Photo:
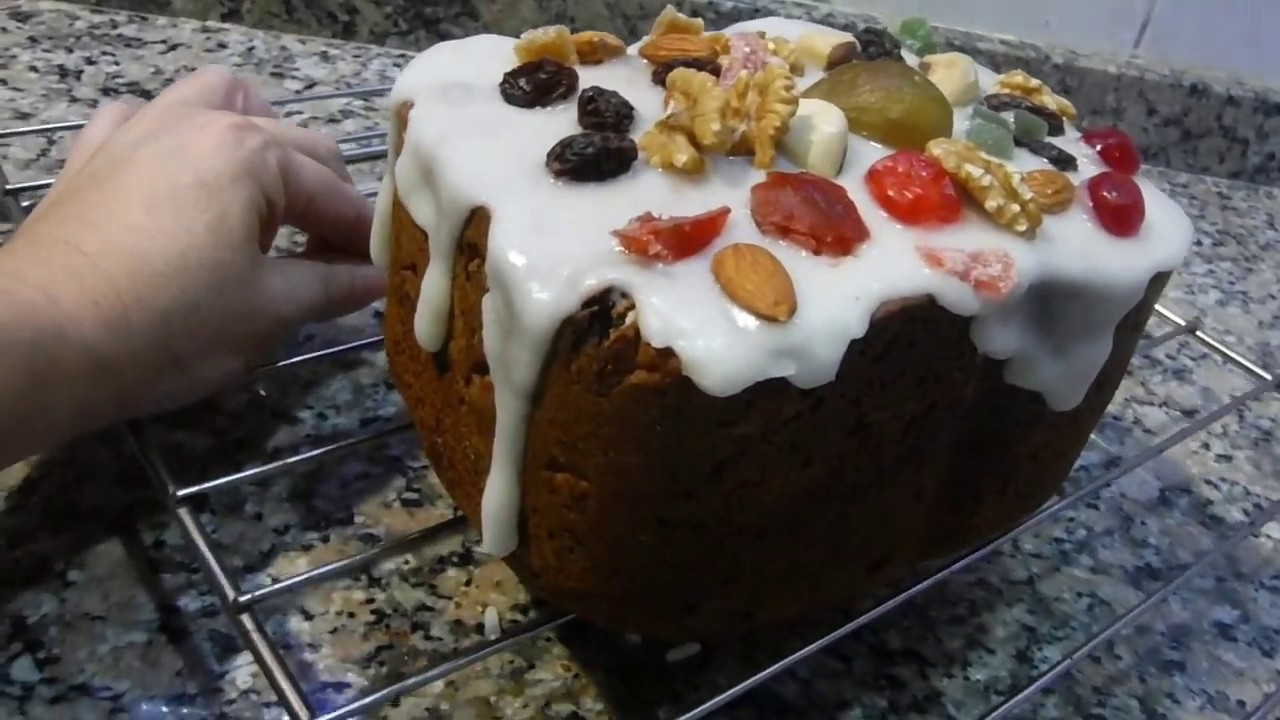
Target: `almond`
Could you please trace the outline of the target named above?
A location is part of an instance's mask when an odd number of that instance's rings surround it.
[[[599,31],[582,31],[571,36],[571,40],[576,50],[580,63],[590,65],[599,64],[612,59],[626,54],[626,45],[621,39],[610,33]]]
[[[701,35],[667,34],[654,37],[641,46],[638,52],[641,57],[651,63],[658,65],[682,58],[695,58],[707,60],[717,60],[718,54],[713,42]]]
[[[1053,214],[1064,212],[1072,205],[1075,194],[1075,186],[1071,179],[1061,171],[1045,169],[1028,172],[1023,175],[1023,180],[1035,197],[1043,212]]]
[[[764,320],[774,322],[786,322],[794,316],[797,308],[797,301],[792,280],[785,267],[769,250],[762,246],[748,243],[735,243],[722,248],[712,257],[711,270],[718,284],[727,297],[743,309]]]

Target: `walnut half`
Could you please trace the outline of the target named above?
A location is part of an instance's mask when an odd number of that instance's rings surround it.
[[[996,158],[983,152],[974,144],[968,141],[949,138],[937,138],[926,144],[925,153],[938,160],[947,171],[982,207],[998,224],[1026,237],[1033,237],[1042,222],[1042,212],[1036,197],[1021,175]]]
[[[727,88],[714,76],[685,66],[672,70],[666,78],[665,115],[641,137],[637,147],[651,166],[700,174],[705,168],[705,154],[752,155],[754,165],[763,170],[774,166],[778,145],[784,137],[797,110],[798,102],[794,77],[784,64],[769,64],[757,73],[741,73]]]
[[[761,169],[773,168],[777,146],[785,135],[797,110],[799,101],[795,86],[795,78],[787,67],[780,64],[767,64],[760,72],[740,75],[730,87],[726,121],[735,128],[738,139],[729,154],[752,154],[754,166]]]
[[[1005,93],[1023,97],[1034,103],[1057,113],[1067,120],[1074,121],[1077,116],[1077,110],[1071,102],[1055,93],[1042,81],[1021,70],[1014,70],[998,76],[992,91],[994,93]]]
[[[699,174],[705,169],[706,161],[699,149],[692,140],[687,130],[674,122],[670,117],[660,119],[637,140],[637,148],[650,166],[660,169],[669,169],[691,174]]]

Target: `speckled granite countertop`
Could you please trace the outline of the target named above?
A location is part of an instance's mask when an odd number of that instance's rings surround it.
[[[1026,684],[1280,495],[1274,443],[1280,400],[1273,393],[1239,410],[1147,467],[744,698],[724,713],[730,717],[971,718]],[[0,548],[6,621],[0,628],[0,718],[282,718],[268,687],[237,641],[178,535],[116,437],[109,433],[0,476]],[[84,117],[99,97],[124,93],[148,95],[179,71],[213,61],[234,65],[275,95],[391,82],[407,54],[383,48],[38,2],[11,3],[0,8],[0,106],[7,110],[3,126]],[[1277,685],[1280,612],[1280,529],[1273,523],[1035,698],[1021,718],[1241,718]],[[453,539],[265,606],[266,624],[319,710],[480,641],[483,608],[494,605],[506,625],[535,612],[513,578],[497,564],[478,566],[468,543]],[[515,647],[380,711],[379,718],[670,717],[759,668],[836,620],[820,617],[810,626],[769,634],[667,663],[665,651],[580,626]],[[209,496],[199,513],[247,589],[353,553],[453,514],[410,437],[401,436],[330,464]],[[1188,174],[1186,168],[1249,177],[1244,159],[1272,118],[1228,115],[1221,121],[1247,126],[1244,154],[1171,147],[1161,156],[1171,168],[1152,172],[1193,215],[1201,232],[1193,255],[1163,301],[1267,367],[1276,368],[1280,189]],[[179,479],[195,482],[398,418],[399,406],[377,351],[304,370],[267,376],[254,387],[181,414],[152,431]],[[1185,338],[1140,356],[1070,485],[1074,487],[1251,386],[1251,379]],[[1174,111],[1144,109],[1144,97],[1178,86],[1176,79],[1099,82],[1099,69],[1073,75],[1084,104],[1162,118],[1156,133],[1179,133],[1175,115],[1203,125],[1218,99]],[[339,100],[289,107],[287,115],[340,134],[372,128],[380,115],[374,101]],[[56,169],[58,146],[41,138],[0,144],[0,162],[15,181],[43,178]],[[377,310],[303,335],[301,347],[320,347],[376,333]],[[704,14],[714,26],[751,12],[720,3]],[[358,166],[357,179],[370,184],[383,168],[376,163]],[[974,52],[997,57],[1010,46],[991,44]]]

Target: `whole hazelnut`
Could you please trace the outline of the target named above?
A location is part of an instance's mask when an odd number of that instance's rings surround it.
[[[824,69],[825,72],[829,72],[835,68],[848,63],[865,59],[861,51],[860,44],[855,40],[841,43],[834,46],[828,54]]]

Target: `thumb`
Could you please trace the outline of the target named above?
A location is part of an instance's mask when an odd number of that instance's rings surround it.
[[[292,326],[331,320],[359,311],[384,296],[386,285],[386,272],[367,264],[329,263],[298,256],[267,258],[268,272],[268,301],[281,321]]]

